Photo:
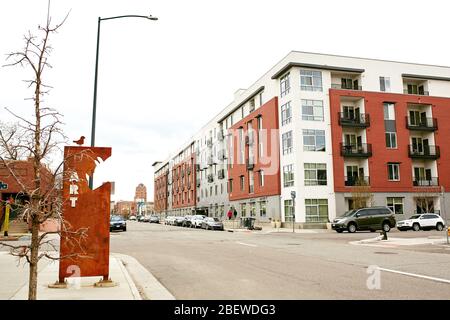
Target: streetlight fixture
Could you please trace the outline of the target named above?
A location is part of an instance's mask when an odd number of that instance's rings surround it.
[[[149,16],[135,15],[126,15],[116,16],[104,18],[98,17],[98,24],[97,41],[96,54],[95,75],[94,86],[93,109],[92,118],[91,141],[91,147],[95,147],[95,134],[96,114],[97,92],[98,65],[99,50],[100,32],[100,26],[101,21],[108,20],[123,18],[142,18],[155,21],[159,18],[154,17],[150,14]],[[89,179],[89,185],[90,189],[93,189],[93,175]]]

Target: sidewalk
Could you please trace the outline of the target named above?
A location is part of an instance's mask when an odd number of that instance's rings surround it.
[[[38,300],[135,300],[150,299],[154,300],[163,299],[175,299],[148,271],[133,258],[126,255],[110,254],[110,279],[118,284],[112,287],[94,287],[94,283],[99,281],[102,277],[93,277],[73,278],[67,279],[68,287],[63,289],[48,288],[48,285],[56,282],[58,278],[58,262],[46,259],[42,259],[39,265],[38,282]],[[23,300],[27,299],[28,295],[28,264],[23,262],[18,267],[17,258],[10,255],[6,252],[0,252],[0,269],[2,272],[0,275],[0,299]]]
[[[377,236],[379,237],[349,242],[350,244],[355,245],[362,245],[367,246],[380,247],[393,248],[401,246],[429,245],[442,245],[446,244],[446,237],[429,237],[423,238],[425,237],[417,238],[397,238],[388,236],[388,240],[381,240],[382,236]]]

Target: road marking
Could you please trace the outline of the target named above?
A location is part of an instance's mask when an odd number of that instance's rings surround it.
[[[433,277],[422,275],[405,272],[394,270],[383,268],[379,268],[379,270],[388,272],[400,274],[408,276],[420,278],[438,282],[442,282],[445,283],[450,284],[450,280]]]
[[[244,243],[242,242],[236,242],[236,243],[247,246],[253,247],[257,247],[257,245]]]

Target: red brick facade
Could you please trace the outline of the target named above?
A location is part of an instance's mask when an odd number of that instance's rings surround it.
[[[233,140],[232,145],[233,163],[232,167],[228,167],[229,198],[231,201],[250,198],[277,195],[281,193],[279,158],[279,148],[278,99],[275,97],[229,128],[229,132]],[[240,159],[239,150],[241,144],[239,140],[239,129],[243,129],[243,136],[247,138],[248,134],[249,123],[251,124],[253,135],[253,143],[245,143],[244,159]],[[262,140],[263,155],[270,160],[269,164],[264,158],[263,160],[259,155],[260,136],[266,136],[266,141]],[[253,171],[254,181],[254,190],[250,193],[249,184],[249,171]],[[253,168],[249,170],[248,165],[251,152],[250,148],[253,148]],[[261,187],[260,178],[260,173],[261,169],[264,173],[264,185]],[[244,185],[243,190],[241,187],[241,177],[243,177]],[[258,134],[261,128],[262,135]],[[262,121],[262,128],[259,127]]]
[[[440,157],[436,160],[438,172],[439,185],[444,186],[446,190],[450,190],[450,98],[374,92],[338,90],[330,89],[330,106],[332,129],[334,184],[336,192],[349,192],[351,188],[345,186],[344,157],[340,155],[343,129],[339,122],[339,113],[341,109],[341,97],[359,97],[364,99],[364,112],[370,116],[370,125],[366,129],[367,142],[372,145],[372,156],[368,158],[370,181],[370,188],[372,192],[418,192],[420,188],[413,186],[412,161],[408,154],[411,132],[406,126],[406,118],[408,114],[408,104],[431,105],[432,117],[437,119],[438,128],[434,133],[435,145],[440,148]],[[397,139],[397,148],[391,149],[386,148],[383,106],[385,102],[393,103],[395,107],[395,115]],[[389,181],[387,167],[388,162],[400,163],[400,181]],[[435,186],[436,192],[440,189]]]
[[[154,208],[155,212],[160,213],[166,211],[168,207],[168,169],[163,168],[161,173],[155,177],[154,186]]]
[[[172,208],[176,209],[177,208],[193,207],[196,203],[196,179],[195,160],[195,156],[192,152],[189,157],[174,165],[172,169]]]

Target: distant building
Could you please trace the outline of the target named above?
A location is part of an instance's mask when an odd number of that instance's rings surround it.
[[[115,204],[114,209],[114,213],[120,215],[127,217],[127,216],[134,215],[136,214],[137,208],[136,203],[133,201],[119,201]]]
[[[140,183],[136,188],[134,200],[136,202],[147,202],[147,192],[146,187],[144,184]]]

